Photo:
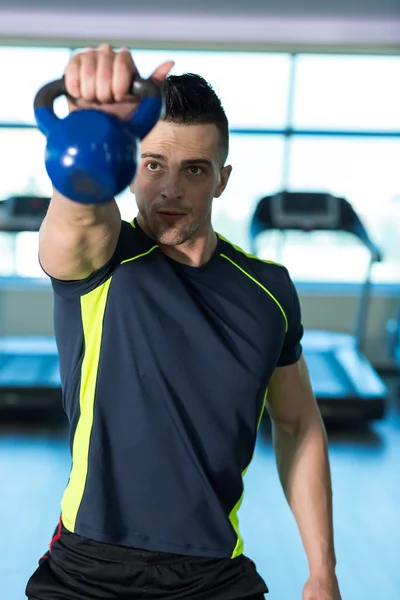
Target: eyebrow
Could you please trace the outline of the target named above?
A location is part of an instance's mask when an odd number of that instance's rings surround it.
[[[180,162],[182,166],[197,164],[203,164],[212,167],[212,163],[210,160],[203,158],[194,158],[192,159],[186,159]],[[168,162],[165,156],[161,154],[146,152],[141,155],[141,159],[148,158],[152,158],[156,160],[159,160],[163,162]]]

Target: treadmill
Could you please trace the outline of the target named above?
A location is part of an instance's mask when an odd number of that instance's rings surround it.
[[[55,340],[53,336],[2,336],[0,340],[0,410],[19,409],[25,410],[57,408],[61,407],[61,386],[58,356]],[[29,231],[38,232],[50,201],[49,197],[25,196],[14,196],[0,202],[0,231],[14,237],[19,233]]]
[[[260,234],[267,231],[276,230],[284,232],[296,230],[304,232],[323,231],[347,232],[358,238],[369,252],[370,259],[360,298],[354,334],[306,330],[302,342],[303,350],[308,366],[313,390],[325,423],[356,424],[382,419],[385,413],[387,393],[387,388],[378,374],[362,352],[361,348],[367,315],[371,284],[370,280],[371,270],[374,264],[382,260],[381,252],[373,242],[359,217],[346,199],[329,194],[315,192],[311,193],[282,191],[276,194],[264,197],[258,202],[250,223],[250,241],[252,253],[257,256],[257,242]]]
[[[400,303],[399,303],[397,315],[389,320],[387,324],[387,330],[389,341],[389,351],[392,358],[396,366],[398,371],[400,372]]]

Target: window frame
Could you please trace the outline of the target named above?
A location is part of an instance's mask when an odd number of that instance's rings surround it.
[[[274,136],[283,136],[284,140],[283,161],[283,170],[281,178],[283,189],[289,180],[290,160],[290,141],[294,136],[333,137],[382,138],[400,138],[400,131],[377,130],[323,129],[308,129],[296,128],[293,124],[297,61],[298,57],[307,55],[348,56],[380,57],[385,56],[400,56],[392,53],[362,52],[340,52],[332,50],[332,52],[321,52],[320,50],[299,52],[281,50],[265,52],[271,54],[288,55],[290,63],[289,83],[287,105],[287,123],[285,128],[242,128],[234,127],[230,128],[230,133],[235,135]],[[358,294],[359,284],[346,282],[323,282],[301,281],[297,283],[300,290],[308,293],[325,295],[340,294]],[[44,287],[46,282],[34,277],[0,276],[0,287]],[[380,295],[400,295],[400,283],[392,282],[376,282],[372,283],[374,290]],[[35,125],[19,122],[12,123],[0,121],[0,129],[36,129]],[[68,49],[72,55],[79,47],[69,46]],[[218,50],[200,50],[205,53],[218,53]],[[200,52],[189,47],[181,49],[188,52],[193,51]],[[26,44],[18,48],[29,48],[30,44]],[[141,47],[140,50],[154,50],[154,48],[145,48]],[[46,47],[36,44],[31,47]],[[0,44],[4,47],[9,45]],[[239,47],[237,51],[242,51]],[[135,49],[131,48],[132,53]]]

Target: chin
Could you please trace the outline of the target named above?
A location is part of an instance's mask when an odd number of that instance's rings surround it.
[[[157,243],[167,246],[178,246],[182,244],[187,241],[190,237],[187,232],[183,232],[175,229],[161,232],[157,232],[156,239]]]
[[[168,224],[164,222],[160,222],[158,219],[154,219],[150,224],[153,239],[159,244],[167,246],[178,246],[184,243],[190,239],[192,235],[192,228],[185,218],[186,223]]]

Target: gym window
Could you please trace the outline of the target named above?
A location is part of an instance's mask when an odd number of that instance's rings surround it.
[[[134,52],[140,72],[147,77],[157,63],[172,57],[177,62],[173,72],[198,72],[211,82],[222,99],[231,126],[231,147],[229,159],[234,168],[228,187],[223,196],[215,201],[213,216],[214,227],[222,234],[245,249],[249,250],[248,223],[258,200],[283,188],[293,191],[326,191],[346,197],[364,221],[373,238],[383,250],[384,261],[374,268],[372,280],[376,283],[398,283],[400,279],[400,181],[400,56],[332,55],[273,53],[139,50]],[[3,80],[13,81],[14,94],[3,99],[0,108],[0,156],[2,167],[0,198],[21,193],[49,195],[52,189],[44,167],[45,138],[35,129],[32,104],[34,95],[43,83],[60,76],[71,52],[69,48],[37,48],[3,47],[0,51],[0,75]],[[299,233],[288,236],[283,247],[279,235],[271,233],[265,236],[259,255],[286,263],[295,282],[359,282],[368,259],[365,251],[349,237],[326,233],[307,235]],[[37,234],[24,233],[12,238],[7,234],[0,234],[0,275],[15,275],[23,277],[44,277],[37,263]],[[130,219],[136,214],[135,200],[128,190],[118,198],[123,218]],[[56,105],[57,114],[64,116],[67,108],[61,98]],[[15,80],[14,72],[24,73],[24,77]]]

